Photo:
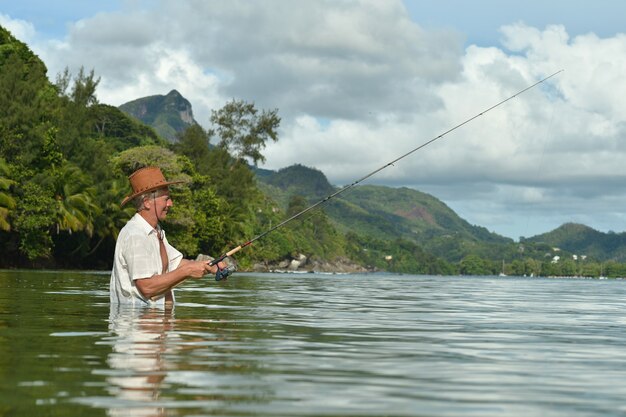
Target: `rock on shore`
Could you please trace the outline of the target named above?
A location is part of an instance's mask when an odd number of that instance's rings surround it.
[[[336,273],[363,273],[372,271],[344,257],[339,257],[333,260],[308,259],[304,254],[299,254],[293,258],[286,259],[278,263],[273,264],[269,263],[259,263],[254,265],[252,270],[256,272],[313,272]]]

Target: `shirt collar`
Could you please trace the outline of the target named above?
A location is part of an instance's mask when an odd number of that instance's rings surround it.
[[[143,229],[147,236],[148,235],[149,235],[157,232],[156,231],[139,213],[136,213],[131,220],[137,222],[139,226]]]

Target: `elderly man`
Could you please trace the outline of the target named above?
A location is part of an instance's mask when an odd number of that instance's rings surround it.
[[[167,181],[158,167],[145,167],[134,172],[129,178],[132,191],[122,202],[122,206],[133,200],[137,212],[120,231],[116,244],[113,266],[110,283],[110,303],[118,303],[150,306],[170,304],[174,302],[173,288],[188,278],[200,278],[209,273],[215,273],[218,266],[210,266],[208,262],[183,259],[182,254],[168,243],[160,223],[166,216],[173,204],[168,186],[182,181]]]

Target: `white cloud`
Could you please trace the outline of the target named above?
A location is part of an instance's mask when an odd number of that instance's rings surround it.
[[[18,19],[14,19],[7,15],[0,13],[0,25],[10,31],[12,35],[21,41],[26,43],[30,43],[34,41],[36,32],[35,28],[33,24],[24,20]]]
[[[272,145],[268,151],[268,165],[277,168],[298,160],[321,169],[337,184],[346,184],[377,168],[536,81],[562,68],[566,71],[474,121],[377,175],[376,181],[434,191],[435,195],[456,207],[470,221],[515,237],[515,229],[533,230],[533,226],[520,226],[533,210],[532,223],[540,227],[555,227],[566,221],[581,221],[604,230],[614,229],[607,220],[619,221],[624,217],[615,215],[613,207],[623,207],[626,200],[620,184],[626,175],[625,158],[625,114],[618,110],[624,107],[626,86],[620,70],[626,57],[626,40],[623,35],[602,39],[591,34],[570,38],[562,26],[550,26],[542,30],[517,24],[503,28],[506,48],[469,46],[462,57],[460,74],[444,82],[435,81],[428,86],[440,104],[407,117],[386,117],[387,123],[376,123],[378,117],[352,121],[348,135],[338,131],[339,122],[332,119],[324,130],[317,126],[303,126],[283,132],[288,142]]]
[[[602,38],[590,33],[571,37],[564,25],[533,27],[520,22],[501,27],[502,44],[488,47],[470,45],[463,49],[461,36],[452,31],[428,31],[410,19],[400,1],[335,1],[299,2],[296,8],[291,0],[247,1],[195,1],[177,2],[163,0],[152,8],[98,14],[73,24],[65,38],[44,43],[40,40],[32,45],[50,68],[52,76],[68,65],[75,73],[81,65],[102,77],[99,93],[100,100],[116,105],[145,95],[164,94],[175,88],[192,102],[197,119],[206,126],[211,111],[232,98],[253,101],[259,108],[278,109],[282,118],[281,139],[266,148],[267,168],[277,169],[299,162],[322,170],[334,184],[346,184],[366,174],[551,73],[564,68],[564,72],[379,173],[373,180],[393,185],[411,186],[431,193],[447,202],[469,221],[517,237],[514,223],[532,210],[536,210],[535,224],[543,227],[561,220],[584,219],[591,225],[606,227],[608,219],[623,221],[613,209],[626,203],[621,184],[626,175],[626,112],[626,80],[621,73],[626,66],[626,34]],[[38,38],[31,24],[0,15],[0,23],[21,33],[26,40]]]

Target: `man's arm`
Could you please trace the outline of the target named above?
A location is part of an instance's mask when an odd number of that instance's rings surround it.
[[[175,270],[162,274],[135,280],[135,284],[137,288],[143,296],[149,299],[164,294],[188,278],[200,278],[209,273],[214,273],[218,270],[216,266],[209,266],[209,262],[205,261],[195,261],[182,259],[179,265]]]

